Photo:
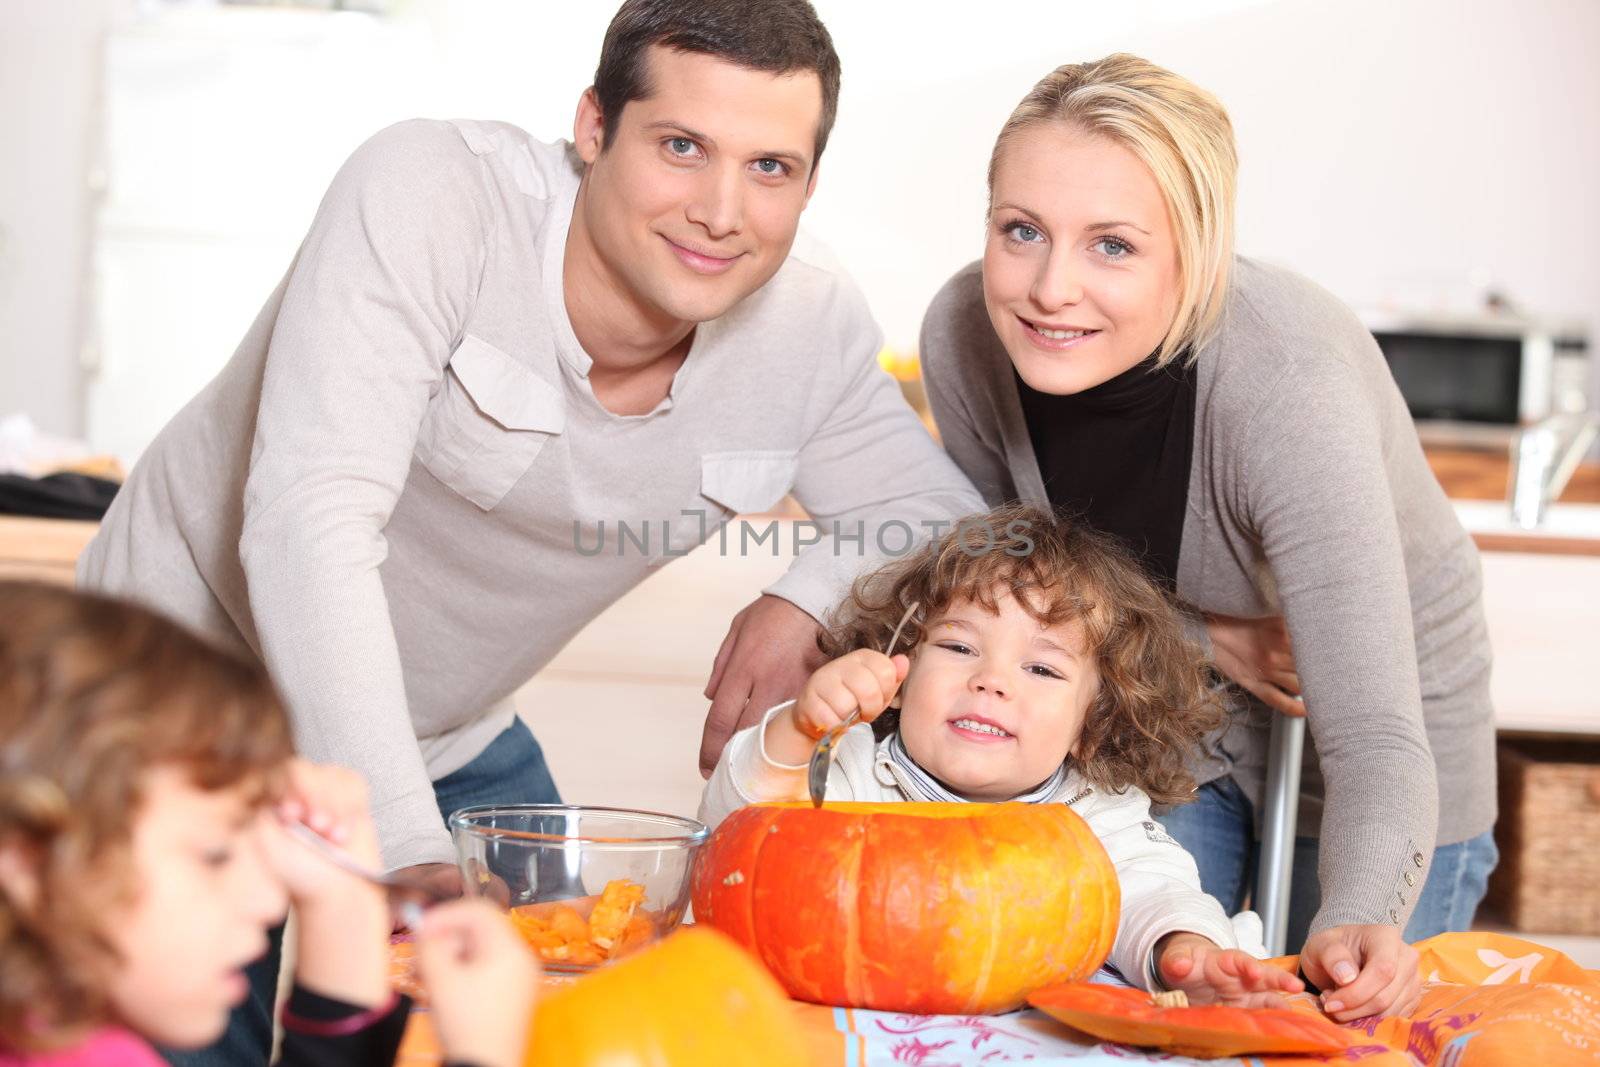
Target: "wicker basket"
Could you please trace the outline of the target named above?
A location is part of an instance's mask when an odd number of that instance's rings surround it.
[[[1495,834],[1502,858],[1489,886],[1488,903],[1517,930],[1553,933],[1600,934],[1600,743],[1575,741],[1519,741],[1500,744],[1498,770],[1500,811]]]

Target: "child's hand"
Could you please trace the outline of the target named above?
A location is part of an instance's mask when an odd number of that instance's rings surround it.
[[[1287,971],[1254,958],[1242,950],[1221,948],[1207,938],[1191,933],[1178,932],[1164,937],[1157,947],[1158,973],[1169,988],[1183,991],[1191,1002],[1197,1004],[1218,1004],[1240,1007],[1282,1007],[1281,995],[1299,993],[1303,988],[1301,981]]]
[[[296,981],[315,992],[364,1007],[376,1007],[389,996],[387,972],[388,933],[392,926],[383,890],[337,867],[306,844],[288,835],[287,824],[302,822],[370,868],[379,866],[377,835],[369,812],[365,780],[357,773],[342,767],[318,765],[297,759],[288,764],[283,793],[261,819],[263,851],[270,871],[282,882],[297,910]]]
[[[540,968],[536,957],[498,908],[481,898],[443,903],[429,910],[418,936],[418,959],[446,1060],[453,1062],[468,1062],[488,1067],[517,1067],[523,1062],[533,1011],[537,999]]]
[[[859,708],[862,722],[870,723],[882,713],[894,696],[909,669],[909,658],[903,654],[890,657],[874,650],[860,649],[831,661],[813,672],[807,681],[793,709],[794,721],[797,728],[809,737],[817,738],[841,723]]]
[[[293,759],[287,767],[284,788],[273,809],[276,824],[270,827],[268,861],[299,909],[315,908],[326,898],[336,898],[341,903],[359,891],[381,892],[341,869],[300,842],[288,837],[282,827],[301,822],[369,868],[380,867],[378,840],[369,809],[367,785],[359,773],[345,768]]]

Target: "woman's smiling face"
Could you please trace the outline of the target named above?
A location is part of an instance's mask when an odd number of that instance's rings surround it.
[[[995,613],[972,601],[959,601],[932,618],[903,687],[899,729],[907,752],[921,767],[966,798],[981,801],[1003,801],[1018,796],[1049,778],[1077,745],[1088,710],[1098,690],[1098,675],[1077,622],[1044,627],[1008,594],[1000,596]]]
[[[1024,129],[1004,145],[995,170],[983,271],[985,301],[992,323],[1022,379],[1034,389],[1051,394],[1073,394],[1096,386],[1132,367],[1156,350],[1173,322],[1179,302],[1179,271],[1175,240],[1164,199],[1152,173],[1130,150],[1115,142],[1060,122],[1042,122]]]

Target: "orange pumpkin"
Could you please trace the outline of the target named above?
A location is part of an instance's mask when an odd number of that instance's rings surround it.
[[[685,928],[664,940],[557,990],[547,991],[537,1007],[524,1063],[528,1067],[703,1067],[714,1064],[762,1064],[771,1067],[805,1067],[808,1061],[792,1003],[756,961],[723,935],[709,929]]]
[[[1071,983],[1037,990],[1028,997],[1029,1003],[1065,1024],[1101,1039],[1122,1044],[1160,1048],[1165,1051],[1198,1058],[1216,1058],[1254,1054],[1335,1053],[1354,1044],[1354,1036],[1315,1011],[1266,1008],[1251,1009],[1219,1006],[1160,1006],[1146,991],[1088,983]]]
[[[739,810],[722,823],[703,849],[693,884],[695,921],[715,926],[758,955],[793,997],[824,1004],[926,1014],[999,1012],[1016,1008],[1036,987],[1085,978],[1106,959],[1115,936],[1120,899],[1116,873],[1102,845],[1084,821],[1064,805],[891,803],[839,803],[815,809],[808,804],[758,804]]]

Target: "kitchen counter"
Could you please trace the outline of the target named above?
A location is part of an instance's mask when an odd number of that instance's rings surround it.
[[[1463,524],[1481,551],[1485,611],[1494,657],[1491,690],[1498,730],[1519,733],[1600,734],[1600,691],[1592,683],[1593,647],[1600,593],[1600,464],[1581,464],[1538,528],[1526,531],[1512,524],[1507,494],[1511,463],[1506,451],[1428,448],[1428,460]]]
[[[1558,503],[1550,506],[1542,523],[1537,528],[1525,529],[1513,524],[1508,505],[1502,501],[1469,501],[1457,500],[1453,502],[1458,518],[1483,553],[1528,553],[1549,555],[1600,556],[1600,504]]]
[[[1430,446],[1425,451],[1433,472],[1451,498],[1466,500],[1507,500],[1510,472],[1510,457],[1505,450],[1451,449]],[[1559,499],[1559,503],[1577,503],[1600,504],[1600,463],[1585,463],[1579,465]]]
[[[1588,463],[1579,465],[1557,502],[1551,504],[1540,527],[1525,530],[1512,524],[1507,501],[1511,459],[1503,452],[1429,448],[1426,454],[1437,478],[1456,507],[1458,517],[1482,551],[1591,556],[1600,557],[1600,464]]]

